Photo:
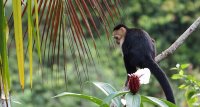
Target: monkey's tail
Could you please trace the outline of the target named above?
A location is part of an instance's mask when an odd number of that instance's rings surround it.
[[[151,59],[149,62],[146,62],[147,65],[145,66],[150,69],[151,73],[153,73],[153,74],[159,82],[163,90],[168,101],[169,101],[175,104],[175,101],[172,89],[170,85],[166,75],[163,71],[155,61]]]

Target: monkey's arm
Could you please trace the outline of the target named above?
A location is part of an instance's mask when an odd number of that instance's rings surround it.
[[[127,56],[124,56],[124,63],[126,70],[127,74],[127,78],[125,84],[126,87],[129,79],[128,73],[129,74],[136,72],[136,66],[131,66],[129,62],[129,60]]]

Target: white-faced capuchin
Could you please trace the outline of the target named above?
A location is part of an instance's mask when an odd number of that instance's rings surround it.
[[[136,72],[137,68],[149,68],[151,72],[156,78],[159,82],[163,90],[168,101],[175,103],[175,102],[172,90],[166,75],[163,71],[155,61],[155,55],[156,51],[155,49],[154,42],[151,38],[148,33],[143,30],[135,28],[129,28],[122,24],[118,24],[120,25],[115,26],[113,30],[113,36],[117,44],[119,44],[122,49],[123,57],[127,74],[130,74]],[[127,75],[127,79],[125,85],[127,86],[128,79],[129,77]]]

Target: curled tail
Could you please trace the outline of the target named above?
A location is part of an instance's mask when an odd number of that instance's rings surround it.
[[[153,74],[159,82],[163,90],[168,101],[169,101],[175,104],[175,101],[172,89],[170,85],[166,75],[156,62],[153,60],[151,60],[147,62],[146,63],[145,67],[149,68],[151,72],[152,74],[153,72]]]

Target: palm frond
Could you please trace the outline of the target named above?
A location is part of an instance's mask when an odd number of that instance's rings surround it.
[[[14,23],[15,35],[22,35],[19,31],[21,31],[21,27],[22,23],[24,24],[23,39],[15,39],[16,43],[17,49],[22,51],[18,51],[18,55],[19,55],[18,60],[23,60],[24,53],[22,48],[26,46],[26,50],[29,50],[30,72],[30,77],[32,77],[32,54],[31,50],[33,51],[36,44],[36,48],[38,51],[38,60],[45,66],[52,66],[56,64],[58,67],[58,72],[50,72],[57,75],[60,70],[60,66],[63,66],[64,72],[63,72],[66,82],[67,80],[67,76],[66,65],[67,61],[66,56],[68,52],[66,51],[70,51],[73,58],[80,84],[82,80],[81,75],[83,70],[84,75],[88,80],[88,63],[95,66],[94,61],[88,42],[87,38],[90,38],[92,40],[94,49],[95,49],[97,56],[99,56],[98,50],[95,39],[100,39],[101,41],[102,36],[105,32],[109,45],[112,45],[112,41],[110,38],[111,33],[111,29],[115,24],[119,22],[120,16],[120,0],[49,0],[33,0],[34,6],[28,7],[27,9],[27,3],[20,5],[21,1],[17,0],[18,1],[13,0],[12,5],[13,3],[13,12],[8,16],[10,32],[12,32],[13,28],[13,21]],[[18,18],[27,19],[32,22],[32,26],[24,23],[27,21],[22,22],[16,21],[16,7],[18,10]],[[18,61],[19,71],[22,71],[24,62],[20,62]],[[21,44],[29,37],[29,45]],[[20,73],[21,83],[23,88],[23,79],[22,72]],[[27,10],[29,11],[28,19],[25,14]],[[30,32],[33,32],[34,39],[30,38],[32,37]],[[14,41],[10,40],[9,48]],[[4,7],[7,3],[7,0],[5,0]],[[18,5],[14,4],[16,1]],[[44,73],[43,70],[42,73],[42,77]],[[32,86],[32,79],[31,82],[31,88]],[[64,57],[60,59],[62,55]],[[30,7],[32,11],[29,10]],[[20,10],[22,7],[22,11]],[[27,35],[27,31],[29,32]]]

